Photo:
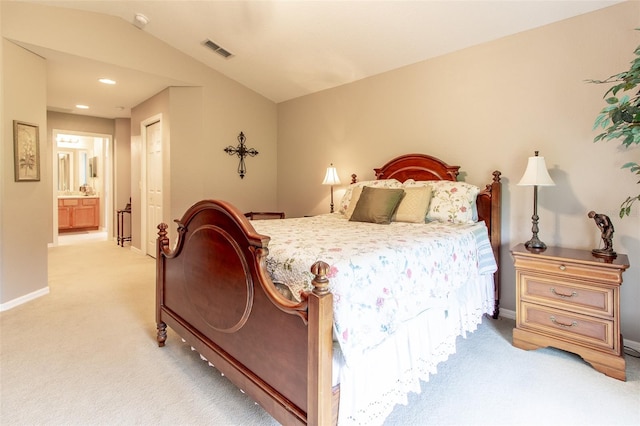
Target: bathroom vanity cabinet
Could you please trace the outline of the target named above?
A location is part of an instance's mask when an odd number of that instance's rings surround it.
[[[98,230],[100,225],[100,202],[98,197],[86,196],[81,196],[77,197],[58,197],[58,230],[62,232],[86,230]]]

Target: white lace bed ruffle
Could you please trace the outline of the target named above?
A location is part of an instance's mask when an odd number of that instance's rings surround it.
[[[493,276],[488,274],[462,288],[446,303],[446,307],[428,309],[412,320],[406,322],[392,336],[357,360],[347,366],[341,359],[340,353],[334,349],[334,376],[340,383],[339,425],[381,425],[397,404],[407,405],[409,392],[421,393],[420,381],[428,381],[430,375],[437,373],[437,365],[456,352],[456,340],[458,336],[466,337],[466,333],[476,330],[484,315],[493,313],[494,303]]]

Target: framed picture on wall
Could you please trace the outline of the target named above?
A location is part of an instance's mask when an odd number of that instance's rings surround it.
[[[32,124],[16,120],[13,121],[14,139],[14,160],[15,182],[36,181],[40,181],[40,164],[39,141],[39,130],[37,125]]]

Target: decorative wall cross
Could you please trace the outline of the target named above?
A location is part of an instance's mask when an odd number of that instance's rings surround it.
[[[242,131],[237,138],[239,143],[237,147],[228,146],[223,150],[230,155],[237,155],[239,158],[238,172],[243,179],[246,172],[246,168],[244,159],[247,155],[253,157],[258,155],[258,151],[253,148],[246,148],[245,143],[246,139]]]

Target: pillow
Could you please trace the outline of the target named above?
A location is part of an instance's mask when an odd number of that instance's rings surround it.
[[[441,221],[455,223],[474,223],[474,211],[479,188],[473,185],[464,182],[446,181],[429,181],[433,189],[432,199],[427,214],[427,221]]]
[[[431,186],[431,183],[437,181],[416,181],[412,179],[407,179],[407,180],[403,182],[402,186],[403,188],[410,187],[418,187]]]
[[[350,202],[353,196],[353,190],[359,187],[361,188],[365,186],[375,187],[382,188],[399,188],[403,185],[398,180],[394,179],[383,179],[381,180],[362,181],[350,185],[347,188],[342,198],[338,207],[338,212],[344,215],[349,207]]]
[[[363,186],[359,186],[353,188],[350,202],[348,207],[344,214],[347,219],[350,219],[361,195],[362,190]]]
[[[349,219],[350,221],[369,222],[379,224],[389,224],[398,206],[404,195],[404,190],[400,188],[393,189],[391,188],[377,188],[365,186],[356,205],[352,215]]]
[[[408,179],[402,184],[403,188],[412,187],[417,187],[430,186],[434,187],[441,186],[438,182],[444,182],[444,185],[449,185],[452,181],[441,181],[437,180],[423,181],[416,181],[412,179]],[[477,203],[474,201],[472,204],[472,222],[477,222],[478,218]]]
[[[432,195],[432,188],[429,186],[416,186],[412,187],[404,187],[405,194],[397,209],[394,220],[398,222],[421,223],[425,222],[427,213]]]

